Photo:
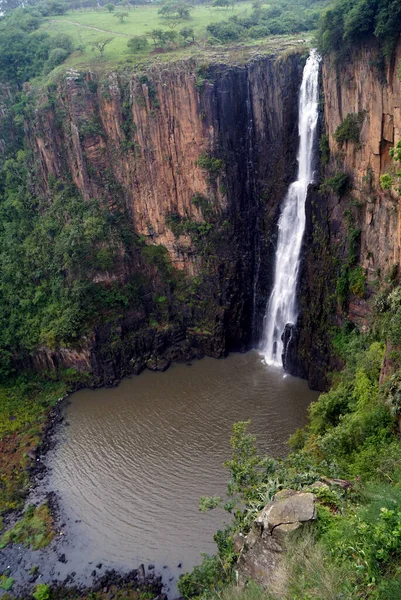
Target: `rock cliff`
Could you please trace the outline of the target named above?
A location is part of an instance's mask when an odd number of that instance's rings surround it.
[[[291,373],[308,378],[313,387],[324,390],[327,386],[327,372],[331,366],[336,366],[330,348],[330,330],[348,320],[363,328],[368,325],[372,308],[368,298],[390,278],[396,276],[400,259],[400,234],[399,195],[395,188],[383,190],[379,178],[386,173],[394,174],[396,167],[389,153],[401,138],[401,83],[397,68],[401,55],[401,43],[390,61],[384,59],[377,44],[372,40],[354,50],[346,63],[338,63],[333,55],[324,58],[322,70],[322,124],[320,179],[310,192],[307,204],[307,227],[304,245],[304,258],[300,283],[301,314],[296,332],[287,330],[286,335],[290,342],[286,367]],[[337,184],[343,181],[343,190]]]
[[[141,308],[129,306],[117,321],[108,324],[107,319],[74,348],[42,349],[23,361],[41,368],[73,367],[91,371],[99,384],[109,384],[129,372],[138,372],[142,367],[165,368],[169,361],[204,354],[220,356],[232,349],[246,348],[255,340],[263,315],[270,282],[274,247],[274,229],[281,199],[294,173],[297,142],[297,98],[304,60],[302,54],[296,52],[284,57],[259,57],[242,65],[206,64],[192,60],[149,68],[146,72],[97,74],[69,71],[37,95],[34,119],[26,124],[28,137],[35,156],[37,191],[46,198],[53,180],[74,182],[84,201],[97,197],[112,212],[123,206],[127,226],[135,240],[131,248],[122,249],[119,264],[97,276],[96,283],[101,286],[146,275],[145,292]],[[137,250],[142,246],[167,250],[171,272],[163,278],[154,255]],[[180,295],[170,281],[180,279]]]

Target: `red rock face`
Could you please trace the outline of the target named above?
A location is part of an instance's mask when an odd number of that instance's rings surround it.
[[[204,65],[191,61],[151,67],[144,74],[126,73],[92,74],[69,71],[58,81],[56,90],[40,92],[34,121],[26,124],[29,139],[39,166],[38,192],[47,195],[49,176],[75,183],[85,200],[97,198],[112,211],[123,204],[127,210],[129,228],[147,244],[165,246],[174,267],[181,270],[189,285],[194,282],[200,286],[195,307],[187,301],[180,307],[149,265],[145,265],[137,248],[131,252],[121,249],[121,261],[109,272],[96,275],[95,283],[106,285],[146,272],[147,282],[146,296],[142,308],[128,307],[117,327],[106,324],[95,332],[91,342],[82,344],[84,356],[71,358],[72,363],[83,364],[89,355],[92,370],[107,384],[127,372],[138,371],[144,364],[157,365],[157,357],[167,357],[168,361],[192,355],[220,356],[229,350],[248,347],[252,340],[257,322],[263,318],[274,256],[272,237],[281,201],[294,173],[297,144],[297,100],[304,59],[296,53],[285,58],[261,57],[245,65],[212,64]],[[158,331],[151,328],[154,297],[168,297],[169,311]],[[174,230],[172,218],[197,226],[213,223],[212,236],[197,236],[184,228]],[[40,355],[46,363],[61,363],[70,366],[67,349],[60,349],[56,357],[42,348]],[[220,161],[216,163],[199,164],[199,157]],[[206,199],[209,217],[196,198]],[[120,342],[110,344],[111,338]]]
[[[395,192],[383,191],[380,186],[380,175],[395,169],[388,151],[401,139],[401,83],[398,73],[397,66],[401,57],[401,43],[393,60],[381,71],[376,67],[379,51],[375,45],[370,44],[356,50],[349,62],[336,66],[332,59],[325,60],[323,68],[323,85],[325,100],[325,117],[332,155],[351,176],[353,181],[351,195],[358,207],[358,224],[361,228],[361,243],[360,264],[367,269],[369,280],[377,279],[379,269],[383,275],[392,265],[401,261],[399,203],[399,195]],[[366,111],[360,134],[360,143],[345,142],[340,149],[334,137],[335,131],[349,113],[356,113]],[[342,221],[345,207],[343,202],[333,209],[332,220]]]
[[[227,195],[227,169],[223,168],[212,176],[196,162],[202,154],[222,157],[222,136],[230,137],[221,118],[219,102],[230,102],[233,116],[244,111],[248,100],[243,94],[249,94],[249,109],[253,114],[253,122],[248,124],[258,146],[259,159],[263,170],[270,170],[269,176],[285,175],[287,149],[283,137],[288,132],[289,88],[296,93],[298,81],[296,60],[289,68],[272,58],[236,70],[227,66],[211,65],[203,76],[203,85],[199,84],[198,67],[191,61],[151,69],[143,76],[110,74],[100,82],[95,82],[92,74],[69,73],[59,82],[54,106],[38,110],[31,137],[40,162],[44,185],[49,174],[59,177],[70,176],[85,198],[100,197],[112,207],[117,195],[122,196],[132,215],[136,232],[147,237],[150,243],[164,244],[175,266],[193,274],[200,270],[200,260],[194,255],[190,237],[185,235],[177,239],[166,223],[166,217],[172,213],[198,222],[203,220],[202,211],[193,202],[194,195],[200,194],[208,198],[215,214],[222,214],[232,201]],[[276,157],[263,155],[275,139],[278,152]],[[237,89],[238,81],[242,84],[246,78],[248,89]],[[238,157],[243,150],[238,139]],[[294,82],[285,81],[289,76],[295,76]],[[246,163],[238,166],[246,170]]]

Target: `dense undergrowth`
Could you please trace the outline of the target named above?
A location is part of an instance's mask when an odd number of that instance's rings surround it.
[[[33,459],[28,455],[36,451],[42,440],[43,433],[47,423],[49,411],[55,406],[59,398],[64,396],[68,386],[62,381],[46,380],[42,377],[21,376],[13,380],[9,379],[8,383],[0,385],[0,516],[4,513],[23,506],[24,501],[30,481],[30,469],[33,465]]]
[[[231,597],[280,599],[361,598],[389,599],[401,597],[401,457],[398,422],[399,406],[400,356],[397,346],[385,346],[384,339],[399,343],[400,311],[400,288],[389,286],[376,301],[375,318],[370,333],[362,333],[347,323],[334,337],[334,347],[344,366],[343,371],[332,374],[332,388],[310,406],[310,424],[291,437],[292,452],[284,459],[278,461],[257,455],[254,437],[246,432],[247,423],[236,423],[231,441],[232,458],[226,465],[230,474],[227,498],[202,498],[200,508],[206,510],[222,503],[234,517],[232,524],[215,536],[219,551],[218,557],[205,557],[203,564],[179,580],[180,591],[186,597]],[[236,531],[248,532],[256,515],[272,498],[277,491],[284,488],[314,491],[318,499],[318,518],[314,524],[303,528],[298,538],[291,541],[280,585],[265,592],[252,585],[242,592],[233,587],[235,559],[233,536]],[[343,478],[351,482],[351,488],[344,489],[334,484],[317,488],[316,482]],[[391,373],[379,384],[384,361],[392,361]]]

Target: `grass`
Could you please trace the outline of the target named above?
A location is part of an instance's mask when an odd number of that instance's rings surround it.
[[[115,38],[105,49],[105,59],[109,62],[115,63],[124,58],[142,58],[148,55],[153,49],[153,43],[149,39],[149,47],[144,51],[134,54],[128,50],[127,43],[131,36],[146,35],[154,29],[169,29],[170,20],[158,16],[158,6],[139,6],[130,11],[128,19],[122,24],[105,9],[78,11],[70,11],[65,15],[48,18],[42,28],[52,35],[60,33],[67,34],[71,36],[76,46],[87,45],[83,54],[75,53],[65,64],[69,66],[79,66],[92,61],[97,58],[89,46],[95,40],[103,36]],[[243,16],[252,12],[252,2],[241,2],[236,5],[233,10],[218,10],[203,6],[195,7],[189,20],[181,20],[175,29],[179,31],[182,27],[190,27],[194,29],[195,39],[201,43],[206,39],[206,27],[211,23],[226,19],[232,14]],[[102,30],[97,31],[86,27],[92,27]]]
[[[174,29],[178,31],[184,27],[194,28],[196,44],[178,48],[161,54],[154,54],[154,45],[150,39],[147,49],[134,53],[129,51],[127,43],[131,36],[147,35],[154,29],[168,30],[171,20],[160,17],[157,6],[139,6],[130,11],[127,21],[121,23],[103,8],[99,9],[70,11],[64,15],[47,18],[41,29],[51,35],[64,34],[70,35],[76,47],[84,47],[83,51],[75,51],[64,64],[52,73],[56,73],[67,68],[102,68],[106,65],[110,67],[136,65],[152,61],[163,62],[192,57],[198,57],[200,52],[205,56],[231,48],[235,50],[241,47],[258,48],[263,44],[274,50],[285,49],[295,41],[305,37],[305,34],[285,35],[246,41],[246,45],[235,43],[211,47],[206,43],[207,35],[206,28],[209,24],[225,20],[232,15],[243,17],[252,13],[252,2],[238,2],[233,9],[212,9],[208,6],[194,6],[190,19],[180,21]],[[106,46],[103,59],[91,50],[91,43],[101,37],[113,37],[112,42]],[[102,31],[89,29],[93,27]],[[312,32],[308,32],[308,38]]]
[[[32,464],[32,459],[28,455],[29,451],[35,451],[41,441],[49,409],[54,406],[59,398],[65,395],[66,385],[61,382],[47,382],[41,381],[37,378],[29,379],[19,378],[15,383],[0,386],[0,515],[10,510],[20,508],[23,504],[24,497],[29,483],[28,467]]]
[[[0,549],[11,543],[22,544],[35,550],[46,547],[54,537],[54,523],[53,518],[47,503],[45,503],[37,507],[33,505],[28,506],[22,518],[10,529],[4,533],[0,539]]]

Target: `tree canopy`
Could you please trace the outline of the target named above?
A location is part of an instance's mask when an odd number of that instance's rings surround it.
[[[390,55],[400,37],[401,27],[401,3],[397,0],[349,0],[336,0],[323,14],[320,20],[318,37],[320,50],[324,55],[332,51],[342,54],[365,38],[370,36],[378,39],[386,56]]]

